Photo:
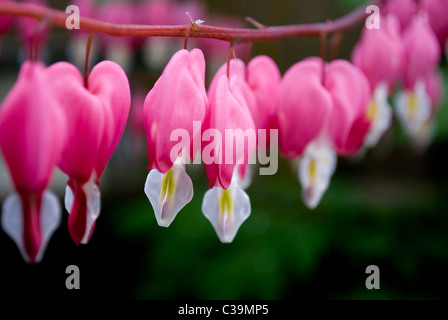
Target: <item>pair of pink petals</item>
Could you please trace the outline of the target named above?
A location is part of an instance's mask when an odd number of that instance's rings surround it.
[[[85,88],[82,77],[77,69],[68,63],[58,63],[48,68],[44,67],[42,63],[28,61],[23,64],[17,82],[2,104],[0,111],[0,145],[11,175],[17,193],[8,197],[3,204],[2,225],[5,230],[15,241],[26,260],[32,262],[38,262],[41,258],[50,237],[60,222],[60,208],[56,197],[47,188],[54,168],[57,164],[69,177],[66,199],[66,206],[69,212],[69,231],[75,243],[87,242],[93,230],[95,220],[99,213],[99,198],[98,181],[123,132],[129,109],[130,100],[129,85],[125,74],[119,66],[111,62],[102,62],[93,69],[88,81],[88,88]]]
[[[366,77],[360,70],[347,61],[337,60],[327,64],[318,58],[309,58],[292,66],[285,74],[279,85],[277,99],[277,112],[279,131],[279,142],[281,152],[287,157],[292,159],[301,155],[309,143],[323,134],[327,136],[336,151],[342,155],[355,153],[361,147],[365,135],[369,129],[370,123],[365,116],[370,96],[370,87]]]
[[[403,74],[404,68],[404,51],[401,38],[401,33],[398,21],[394,15],[381,17],[381,25],[380,29],[364,29],[360,41],[355,47],[352,57],[353,64],[363,71],[370,83],[373,92],[378,86],[383,84],[391,88],[398,79]]]
[[[173,56],[166,66],[162,74],[146,97],[143,108],[144,123],[147,141],[147,152],[149,161],[148,174],[144,190],[154,210],[157,221],[160,226],[168,227],[182,208],[191,201],[193,194],[193,184],[185,169],[185,162],[189,160],[193,161],[201,146],[201,125],[204,120],[208,106],[208,101],[205,89],[205,61],[202,51],[197,48],[190,52],[186,50],[180,50]],[[179,141],[175,132],[179,132],[183,140]],[[175,148],[181,142],[181,148]],[[196,129],[194,123],[198,124]]]
[[[217,129],[224,138],[226,129],[234,130],[239,128],[243,131],[252,130],[257,138],[257,129],[268,130],[275,126],[275,105],[278,85],[281,78],[280,72],[274,61],[266,56],[257,56],[248,63],[247,67],[240,59],[231,59],[228,67],[226,63],[217,71],[209,87],[208,94],[210,105],[209,123],[204,127],[204,131],[210,128]],[[250,156],[255,148],[254,141],[247,141],[247,145],[243,145],[244,151],[243,159],[232,158],[232,164],[214,165],[206,165],[206,169],[210,183],[210,187],[217,186],[227,189],[231,182],[236,163],[242,163],[241,170],[243,176]],[[237,142],[230,142],[223,140],[223,147],[220,151],[221,156],[225,155],[225,147],[233,147]],[[227,68],[229,68],[229,79],[227,75]],[[225,158],[220,160],[224,162]]]

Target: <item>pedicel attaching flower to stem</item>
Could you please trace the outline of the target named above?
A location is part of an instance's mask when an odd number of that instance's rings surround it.
[[[326,190],[337,163],[337,155],[349,155],[358,151],[370,126],[369,120],[365,117],[370,90],[368,81],[361,71],[346,61],[336,60],[327,64],[319,58],[309,58],[292,66],[285,74],[279,85],[277,99],[277,113],[279,132],[279,143],[281,154],[292,160],[300,156],[298,173],[302,188],[302,197],[305,203],[309,208],[313,209],[317,206]]]
[[[441,57],[440,47],[436,37],[429,25],[426,14],[420,13],[414,17],[408,28],[404,32],[402,37],[405,59],[405,65],[403,77],[403,88],[397,95],[395,101],[395,111],[398,119],[401,123],[405,132],[411,139],[415,147],[419,150],[424,149],[429,141],[425,136],[428,131],[425,128],[432,115],[432,110],[431,101],[426,84],[426,80],[430,74],[435,72]]]
[[[194,141],[200,141],[201,129],[200,125],[203,121],[208,107],[208,101],[205,89],[205,61],[201,50],[197,49],[190,51],[183,49],[175,54],[168,63],[162,74],[146,97],[143,112],[147,141],[147,148],[149,163],[148,170],[150,171],[147,177],[144,190],[153,208],[157,221],[160,226],[168,227],[172,222],[178,213],[193,197],[193,184],[185,170],[185,161],[194,159],[201,146]],[[174,148],[179,143],[176,139],[184,137],[187,143],[186,147],[179,149]],[[199,123],[198,127],[194,129],[194,122]]]

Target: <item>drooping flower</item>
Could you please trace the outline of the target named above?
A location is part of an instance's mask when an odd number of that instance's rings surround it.
[[[71,237],[77,245],[81,243],[86,244],[92,235],[96,221],[100,213],[100,199],[99,180],[106,164],[116,147],[124,129],[130,106],[130,93],[128,80],[124,72],[118,64],[110,61],[103,61],[92,69],[85,88],[83,77],[74,65],[64,62],[57,63],[49,67],[47,71],[52,80],[51,86],[60,104],[64,110],[67,118],[68,139],[59,166],[69,177],[66,190],[65,201],[66,208],[69,213],[68,226]]]
[[[60,223],[61,216],[59,202],[54,194],[47,189],[54,167],[60,160],[61,155],[66,139],[66,121],[63,113],[48,84],[51,80],[47,74],[44,65],[39,62],[26,61],[22,66],[16,83],[3,102],[0,111],[0,146],[11,176],[16,192],[6,198],[3,204],[2,217],[2,226],[5,231],[15,242],[25,260],[29,262],[37,262],[41,260],[49,240]]]
[[[444,0],[420,0],[420,5],[421,9],[427,13],[429,21],[431,27],[438,39],[442,49],[448,38],[448,20],[446,14],[448,11],[448,1]]]
[[[230,59],[229,74],[231,87],[231,91],[247,104],[257,131],[256,137],[258,142],[259,134],[258,136],[259,129],[264,131],[265,142],[256,144],[258,148],[265,148],[269,142],[270,137],[269,130],[274,128],[275,122],[275,108],[277,88],[281,78],[280,72],[275,62],[269,56],[257,56],[250,61],[246,67],[243,61],[239,59]],[[246,164],[239,166],[238,170],[240,175],[240,186],[245,190],[251,183],[251,171]],[[210,96],[215,94],[217,83],[220,76],[227,73],[227,64],[223,64],[217,71],[210,85],[208,93]],[[249,154],[249,158],[254,155]]]
[[[162,74],[148,94],[145,101],[143,111],[147,142],[147,150],[149,162],[148,168],[149,172],[145,186],[145,192],[154,210],[157,221],[160,226],[168,227],[174,219],[178,212],[193,198],[193,185],[185,170],[185,163],[189,160],[193,160],[196,154],[200,150],[201,128],[201,124],[204,119],[208,105],[208,101],[205,89],[205,62],[202,50],[196,49],[189,51],[182,49],[175,54],[166,66]]]
[[[204,196],[202,207],[203,213],[213,226],[221,242],[227,243],[232,242],[240,226],[250,215],[250,202],[249,198],[240,185],[240,178],[236,171],[238,165],[247,165],[249,156],[254,150],[256,141],[255,126],[244,93],[247,89],[242,78],[238,76],[231,76],[229,80],[226,74],[217,74],[218,78],[214,78],[208,92],[210,107],[208,118],[203,127],[203,145],[202,156],[211,187]],[[232,72],[239,72],[232,68]]]
[[[392,118],[392,110],[387,100],[390,89],[402,73],[404,60],[403,52],[398,21],[394,16],[390,15],[381,19],[382,24],[380,29],[364,29],[360,43],[355,47],[352,58],[354,65],[361,69],[369,81],[372,92],[372,98],[370,102],[367,116],[370,118],[372,123],[364,143],[364,147],[372,147],[376,145],[384,133],[390,126]]]
[[[430,27],[425,14],[419,14],[413,20],[403,34],[403,43],[405,58],[405,67],[403,77],[403,90],[397,94],[395,102],[395,110],[398,118],[402,124],[405,131],[414,142],[431,116],[431,100],[425,84],[426,80],[430,74],[434,73],[440,60],[441,55],[437,39]]]
[[[431,142],[435,132],[435,117],[443,99],[444,95],[443,80],[442,76],[438,70],[435,70],[428,74],[423,81],[419,83],[414,92],[414,101],[412,101],[412,93],[404,94],[402,93],[397,96],[396,103],[396,112],[398,118],[403,125],[406,132],[411,136],[414,148],[417,152],[425,150]],[[417,107],[418,104],[425,108]],[[404,108],[408,105],[408,109]]]
[[[277,113],[279,132],[279,144],[281,153],[289,159],[294,159],[300,156],[298,175],[302,186],[302,197],[306,205],[310,208],[316,207],[327,188],[331,177],[336,167],[337,155],[349,155],[355,153],[361,146],[371,123],[366,118],[367,103],[370,98],[369,85],[366,78],[359,69],[345,61],[337,60],[327,64],[317,58],[309,58],[292,66],[285,74],[280,83],[277,96]]]
[[[398,20],[400,24],[401,30],[403,30],[407,28],[414,16],[418,11],[418,5],[416,0],[387,0],[381,9],[383,9],[382,14],[395,16]]]

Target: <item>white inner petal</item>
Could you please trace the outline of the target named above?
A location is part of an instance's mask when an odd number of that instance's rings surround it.
[[[397,117],[401,123],[406,133],[413,139],[417,137],[423,128],[430,119],[431,115],[431,103],[430,98],[422,81],[418,81],[415,86],[414,91],[410,92],[409,91],[399,92],[395,101],[395,110]]]
[[[337,162],[337,156],[331,145],[321,140],[315,140],[308,145],[302,157],[299,161],[298,177],[302,187],[302,197],[304,202],[308,208],[313,209],[318,205],[324,193],[328,187],[331,177],[335,170]]]
[[[100,212],[101,202],[100,198],[101,198],[100,192],[98,187],[94,181],[94,179],[90,179],[88,183],[87,183],[82,187],[86,195],[87,202],[86,229],[84,236],[81,242],[83,244],[87,244],[88,242],[92,227],[95,222],[99,216]]]
[[[209,190],[205,193],[202,205],[202,211],[205,216],[210,222],[214,228],[221,242],[226,243],[231,243],[235,237],[242,223],[250,216],[251,210],[251,206],[249,197],[239,184],[237,174],[234,174],[232,181],[227,191],[220,187],[215,187]]]
[[[6,198],[3,203],[1,222],[3,230],[7,233],[10,238],[15,242],[25,261],[30,262],[30,259],[25,251],[24,244],[23,225],[24,221],[23,216],[24,216],[21,199],[17,193],[13,193]],[[42,199],[40,217],[40,223],[42,238],[42,242],[35,260],[36,263],[40,262],[43,256],[49,241],[54,232],[60,224],[61,220],[61,211],[58,199],[51,191],[46,190],[42,195]]]
[[[364,146],[367,147],[374,147],[378,142],[384,133],[390,126],[392,118],[392,111],[387,99],[388,95],[387,85],[383,83],[378,86],[375,91],[373,95],[371,103],[370,103],[367,115],[372,122],[368,133],[365,139]]]
[[[194,191],[192,182],[185,170],[185,166],[180,158],[178,158],[171,169],[165,174],[160,173],[158,170],[154,169],[149,172],[145,185],[144,190],[153,208],[159,226],[168,227],[182,208],[192,200]]]

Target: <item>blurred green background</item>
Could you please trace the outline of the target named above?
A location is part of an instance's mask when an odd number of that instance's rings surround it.
[[[109,165],[102,186],[102,212],[91,241],[87,246],[76,247],[71,241],[66,228],[67,214],[50,242],[42,263],[38,265],[25,265],[14,243],[4,233],[0,232],[0,291],[11,296],[61,296],[154,299],[430,299],[447,298],[448,240],[448,104],[446,99],[437,116],[437,132],[434,141],[424,153],[415,153],[396,122],[377,146],[363,157],[340,159],[329,188],[317,209],[310,211],[301,202],[299,182],[290,163],[282,158],[276,176],[255,176],[252,186],[247,190],[252,204],[252,215],[242,226],[232,244],[221,244],[212,227],[201,212],[202,198],[209,185],[203,167],[188,168],[195,188],[195,197],[180,213],[168,229],[158,227],[150,204],[143,192],[147,162],[144,153],[138,158],[131,150],[136,143],[144,150],[146,141],[132,142],[132,135],[127,131]],[[241,18],[250,16],[266,25],[318,22],[339,17],[359,5],[362,1],[332,1],[328,0],[302,1],[285,0],[281,3],[272,0],[252,1],[207,1],[209,12],[231,14]],[[319,54],[319,41],[310,37],[254,45],[253,54],[269,54],[278,64],[282,72],[304,57]],[[2,100],[15,79],[19,65],[15,59],[18,45],[13,31],[3,41],[4,57],[0,64]],[[66,30],[54,28],[50,42],[51,62],[65,60]],[[159,74],[139,67],[138,57],[136,67],[129,76],[132,86],[145,85],[148,91]],[[81,274],[81,291],[65,290],[65,268],[71,264],[79,266]],[[339,56],[348,59],[361,30],[359,25],[344,36]],[[368,265],[377,265],[380,269],[381,290],[367,290],[365,269]],[[448,89],[448,69],[444,60],[441,66]],[[64,8],[64,1],[52,1],[52,7]]]

